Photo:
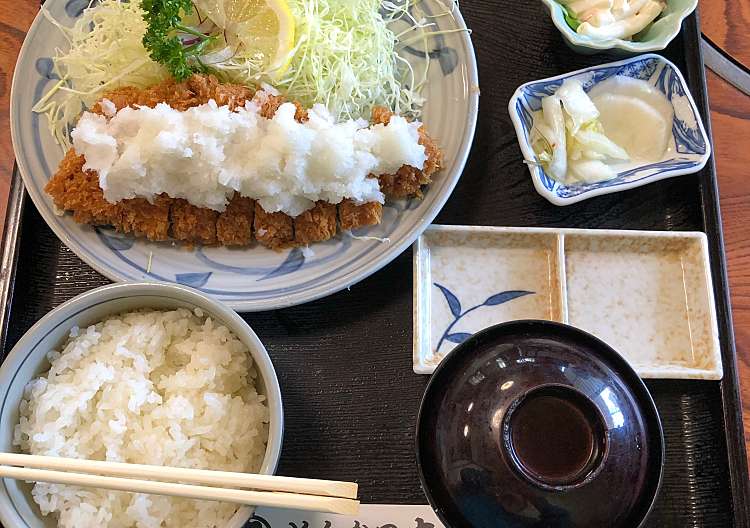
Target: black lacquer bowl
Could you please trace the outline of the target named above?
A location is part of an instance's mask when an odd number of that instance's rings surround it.
[[[664,455],[663,433],[655,405],[642,381],[626,361],[608,345],[591,335],[569,326],[545,321],[520,321],[497,325],[479,333],[453,350],[438,367],[426,390],[420,410],[417,434],[417,455],[423,489],[441,520],[450,528],[604,528],[637,528],[643,523],[656,498],[662,475]]]

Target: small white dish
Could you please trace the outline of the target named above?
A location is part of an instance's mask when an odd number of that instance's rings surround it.
[[[543,319],[563,322],[565,309],[560,285],[563,280],[558,237],[554,232],[532,230],[522,232],[500,228],[458,228],[431,225],[415,243],[414,260],[415,307],[414,312],[414,337],[415,373],[431,373],[448,352],[476,332],[500,322],[522,319]]]
[[[645,31],[641,33],[634,40],[614,39],[599,40],[578,34],[565,20],[565,13],[561,4],[555,0],[542,0],[547,6],[554,24],[560,32],[571,49],[582,54],[593,54],[609,50],[613,50],[621,53],[640,53],[663,50],[680,32],[683,20],[697,8],[698,0],[669,0],[667,7],[657,20],[652,23]]]
[[[722,379],[722,368],[718,332],[706,237],[703,233],[456,226],[430,226],[414,245],[414,326],[413,365],[415,373],[430,374],[450,350],[478,331],[498,323],[522,319],[541,319],[567,323],[594,334],[623,355],[643,378]]]
[[[509,103],[509,111],[524,159],[527,163],[536,191],[552,203],[560,206],[572,204],[593,197],[634,188],[667,178],[694,173],[703,169],[711,155],[711,146],[699,112],[681,73],[674,64],[658,55],[649,54],[625,60],[588,68],[524,84],[516,90]],[[533,113],[541,108],[541,99],[553,94],[566,79],[576,79],[582,82],[584,88],[587,92],[596,84],[615,75],[622,75],[647,81],[666,96],[674,108],[672,147],[666,151],[662,159],[654,163],[625,165],[614,179],[590,184],[564,184],[550,177],[539,163],[532,147],[530,137],[533,124]]]

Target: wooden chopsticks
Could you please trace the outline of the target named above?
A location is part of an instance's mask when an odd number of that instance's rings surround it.
[[[229,472],[144,465],[9,453],[0,453],[0,477],[29,481],[45,482],[130,492],[164,495],[194,499],[211,500],[249,505],[274,507],[355,515],[359,508],[356,483]]]

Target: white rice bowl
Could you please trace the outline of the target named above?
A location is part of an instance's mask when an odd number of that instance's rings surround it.
[[[264,459],[268,437],[269,411],[265,396],[256,391],[257,374],[249,349],[225,326],[206,316],[201,310],[141,310],[113,316],[85,329],[73,328],[63,350],[49,352],[50,372],[27,383],[20,406],[20,419],[14,430],[13,441],[22,451],[33,454],[206,469],[258,472]],[[237,510],[236,505],[41,483],[34,484],[32,495],[42,513],[58,515],[58,526],[82,528],[107,526],[128,527],[224,527]]]

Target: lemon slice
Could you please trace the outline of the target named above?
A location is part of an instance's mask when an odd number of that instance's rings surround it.
[[[224,31],[224,36],[228,45],[237,53],[251,57],[258,64],[260,69],[278,75],[286,70],[291,60],[294,46],[295,24],[293,15],[286,0],[195,0],[195,4],[201,14],[207,17],[217,26]]]

